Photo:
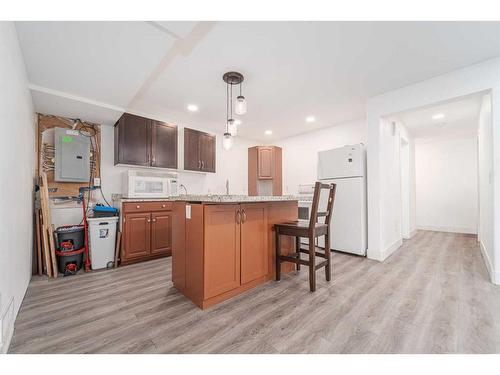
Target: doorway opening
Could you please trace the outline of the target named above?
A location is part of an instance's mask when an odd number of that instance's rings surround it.
[[[399,165],[399,189],[395,187],[392,193],[396,198],[393,203],[398,205],[401,213],[399,230],[401,240],[410,238],[419,230],[426,230],[457,233],[477,236],[482,248],[488,268],[490,268],[493,251],[493,190],[492,179],[493,157],[491,109],[491,92],[482,92],[385,117],[384,121],[391,124],[394,141],[394,159]]]

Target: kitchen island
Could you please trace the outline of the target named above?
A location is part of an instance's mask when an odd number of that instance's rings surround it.
[[[234,296],[272,279],[275,273],[275,238],[273,228],[275,223],[297,219],[298,211],[296,198],[289,196],[213,196],[183,196],[173,201],[172,218],[172,278],[175,287],[200,308],[204,309]],[[282,254],[295,252],[295,244],[292,238],[282,237]],[[293,269],[293,264],[284,264],[282,272],[287,272]]]

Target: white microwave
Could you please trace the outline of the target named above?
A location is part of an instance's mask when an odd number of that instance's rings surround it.
[[[133,170],[128,170],[123,173],[122,196],[125,198],[165,198],[178,195],[178,183],[177,176],[172,173],[167,173]]]

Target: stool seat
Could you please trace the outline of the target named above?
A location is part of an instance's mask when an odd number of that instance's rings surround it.
[[[280,233],[283,235],[288,235],[304,237],[308,237],[309,229],[309,221],[301,220],[286,222],[275,224],[275,228],[279,227]],[[328,225],[323,223],[315,223],[314,230],[315,237],[317,237],[325,235],[328,229]]]
[[[336,189],[336,184],[324,184],[316,181],[310,217],[309,221],[302,220],[290,221],[275,224],[274,227],[276,235],[276,280],[279,281],[281,277],[281,262],[288,262],[295,263],[298,272],[301,265],[306,265],[309,269],[309,279],[311,292],[316,291],[316,270],[324,267],[326,280],[331,281],[331,264],[330,237],[330,228],[331,218]],[[280,240],[281,235],[291,236],[295,237],[295,254],[281,255],[280,252],[281,245]],[[320,194],[322,189],[329,190],[327,208],[325,212],[318,212]],[[316,237],[324,236],[325,249],[324,253],[317,252],[315,243]],[[308,250],[301,249],[301,238],[308,238]],[[325,223],[318,223],[318,217],[325,217]],[[309,258],[306,260],[301,258],[301,253],[308,254]],[[316,257],[320,257],[326,260],[316,263]]]

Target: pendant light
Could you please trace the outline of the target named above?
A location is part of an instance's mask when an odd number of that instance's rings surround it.
[[[243,115],[246,114],[247,110],[247,103],[245,98],[242,94],[242,84],[240,81],[240,95],[236,97],[235,113],[239,115]]]
[[[237,98],[235,106],[235,114],[242,114],[246,113],[247,109],[246,99],[241,95],[241,83],[243,82],[244,78],[242,74],[238,72],[228,72],[223,75],[223,79],[226,84],[226,126],[223,141],[223,147],[226,151],[232,147],[232,137],[237,136],[238,126],[233,116],[233,97],[232,93],[233,85],[240,85],[240,94]]]
[[[232,138],[231,134],[226,132],[223,136],[223,149],[227,151],[227,150],[231,149],[232,145]]]

